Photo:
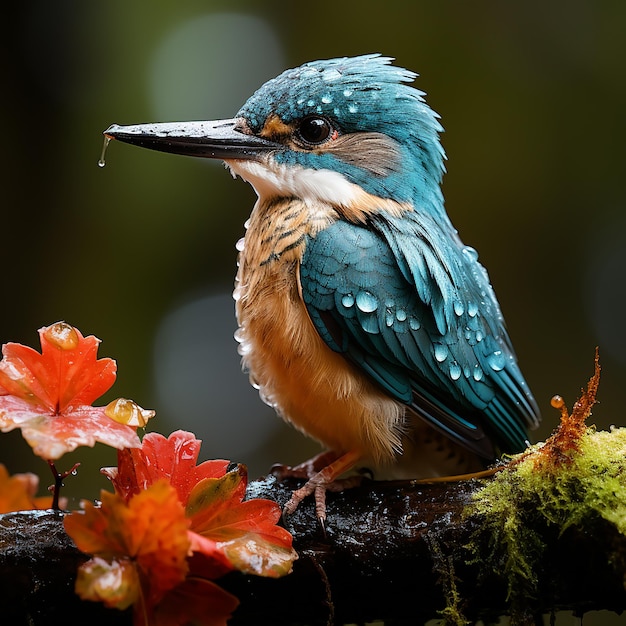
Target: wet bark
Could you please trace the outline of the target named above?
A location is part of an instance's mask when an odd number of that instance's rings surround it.
[[[561,534],[557,527],[539,529],[545,548],[537,572],[536,595],[510,600],[504,569],[492,560],[487,564],[468,549],[470,542],[489,553],[489,539],[481,536],[481,519],[464,514],[479,481],[422,485],[365,482],[362,486],[328,496],[328,520],[324,530],[315,519],[312,503],[306,502],[284,522],[294,536],[294,544],[300,556],[292,575],[276,580],[231,574],[218,581],[242,601],[230,623],[242,626],[361,623],[380,619],[395,625],[422,623],[432,618],[443,618],[451,624],[514,613],[516,622],[532,621],[535,616],[564,608],[580,613],[598,608],[622,612],[626,605],[624,574],[626,570],[626,538],[603,520],[591,520],[588,528],[570,529]],[[0,612],[2,624],[38,626],[57,624],[131,624],[131,613],[107,609],[99,604],[81,601],[72,591],[77,567],[87,558],[78,551],[64,532],[61,518],[51,512],[24,512],[0,515]],[[292,481],[281,483],[270,477],[249,484],[248,497],[267,497],[284,504],[297,483]]]

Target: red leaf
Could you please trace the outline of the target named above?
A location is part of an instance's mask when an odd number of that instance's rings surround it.
[[[106,415],[103,407],[82,406],[62,415],[50,415],[34,411],[27,403],[12,396],[0,396],[0,429],[6,432],[16,427],[21,428],[22,434],[35,453],[42,458],[53,460],[58,458],[80,446],[94,446],[97,441],[116,448],[123,448],[140,445],[140,441],[134,428],[115,422]]]
[[[142,615],[135,615],[135,622],[138,626],[147,623],[154,624],[154,626],[184,626],[188,624],[193,624],[197,626],[226,626],[229,618],[239,603],[236,597],[210,581],[197,578],[189,577],[186,581],[167,594],[163,600],[155,608],[151,619],[148,623]]]
[[[177,431],[167,438],[157,433],[150,433],[145,436],[140,448],[118,452],[119,468],[107,468],[102,471],[112,480],[117,493],[128,502],[157,481],[165,479],[174,487],[190,521],[189,537],[194,555],[190,563],[192,574],[213,579],[233,569],[265,576],[281,576],[290,572],[293,562],[297,557],[292,547],[292,538],[289,532],[276,524],[281,518],[281,508],[274,502],[257,498],[243,503],[247,482],[247,471],[241,464],[227,473],[228,461],[222,460],[208,461],[196,466],[201,443],[192,433]]]
[[[39,330],[42,349],[41,354],[28,347],[13,343],[3,345],[3,358],[0,362],[0,410],[0,430],[6,432],[19,427],[25,438],[39,456],[52,461],[81,445],[93,446],[97,441],[119,448],[138,446],[140,442],[133,428],[108,417],[103,408],[94,408],[89,405],[112,386],[116,376],[116,364],[111,358],[97,359],[98,339],[93,336],[83,337],[80,331],[62,321]]]
[[[192,548],[196,552],[203,554],[214,562],[229,564],[231,568],[248,573],[265,576],[278,577],[289,573],[297,556],[292,547],[292,536],[287,530],[276,525],[282,515],[278,503],[263,499],[253,499],[242,502],[247,480],[246,470],[243,466],[239,466],[219,479],[213,478],[200,481],[192,491],[186,509],[191,522]],[[207,566],[198,561],[196,565],[200,569]]]
[[[146,488],[154,482],[163,478],[167,479],[177,491],[180,501],[185,507],[191,491],[200,480],[209,477],[223,476],[229,463],[225,460],[212,460],[196,465],[202,440],[196,439],[193,433],[180,430],[173,433],[167,438],[158,433],[148,433],[143,439],[141,447],[130,450],[121,450],[118,454],[118,468],[106,468],[102,471],[112,480],[115,490],[126,499]]]
[[[3,359],[0,363],[0,383],[9,394],[37,404],[52,412],[62,413],[68,408],[90,404],[107,391],[116,380],[116,362],[109,358],[97,359],[97,351],[100,340],[93,336],[83,337],[79,330],[63,322],[58,322],[48,327],[41,328],[39,332],[42,349],[41,354],[30,348],[19,344],[9,343],[3,346]]]

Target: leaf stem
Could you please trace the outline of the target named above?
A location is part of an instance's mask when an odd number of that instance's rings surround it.
[[[60,511],[59,501],[60,497],[60,491],[64,480],[70,475],[76,473],[80,463],[75,463],[70,470],[63,472],[59,472],[56,467],[55,464],[52,460],[48,460],[48,464],[54,477],[54,484],[51,488],[53,494],[52,509],[56,511]]]

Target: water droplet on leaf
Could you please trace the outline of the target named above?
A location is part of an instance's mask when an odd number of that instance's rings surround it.
[[[80,339],[76,330],[70,325],[64,322],[58,322],[46,328],[43,332],[45,339],[56,347],[61,350],[72,350],[78,347]]]
[[[107,405],[104,411],[105,415],[118,423],[133,427],[145,427],[148,421],[155,415],[155,411],[143,409],[133,401],[125,398],[118,398]]]

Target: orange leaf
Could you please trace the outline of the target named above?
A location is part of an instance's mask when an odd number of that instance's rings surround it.
[[[113,421],[105,413],[103,407],[83,406],[61,416],[47,417],[43,419],[38,417],[21,428],[23,436],[32,448],[35,454],[46,459],[57,459],[67,452],[71,451],[80,446],[88,446],[92,447],[98,442],[117,448],[125,448],[141,445],[134,428]]]
[[[209,477],[223,476],[229,463],[225,460],[212,460],[196,465],[202,442],[191,433],[180,430],[173,433],[167,438],[157,433],[149,433],[144,437],[140,447],[129,450],[121,450],[118,454],[118,468],[105,468],[103,472],[112,480],[116,492],[127,499],[162,478],[167,479],[177,491],[181,504],[186,505],[191,491],[200,480]]]
[[[247,482],[247,470],[240,464],[227,473],[228,460],[208,461],[196,466],[201,442],[191,433],[178,430],[167,438],[157,433],[150,433],[144,437],[141,447],[130,450],[123,450],[118,453],[119,468],[107,468],[102,471],[112,480],[117,494],[130,503],[144,489],[162,479],[167,480],[176,490],[190,522],[189,538],[194,556],[191,561],[191,573],[207,578],[215,578],[233,569],[265,576],[281,576],[290,572],[293,561],[297,558],[289,531],[276,525],[281,516],[280,507],[274,502],[257,498],[243,503]]]
[[[52,412],[62,412],[69,408],[91,403],[106,392],[112,385],[116,376],[116,364],[112,359],[108,358],[98,360],[96,356],[100,340],[93,336],[83,337],[79,330],[63,322],[58,322],[50,326],[39,329],[42,350],[41,354],[30,348],[19,344],[9,343],[3,346],[3,359],[0,363],[0,384],[10,394],[36,404]]]
[[[5,466],[0,463],[0,514],[16,511],[39,509],[50,507],[52,497],[40,498],[35,498],[39,482],[39,477],[31,473],[17,474],[10,476]]]
[[[212,580],[219,578],[234,570],[235,568],[230,560],[216,542],[210,539],[204,537],[190,530],[189,535],[191,544],[190,547],[192,554],[188,559],[189,569],[190,575]]]
[[[94,557],[79,567],[75,587],[75,591],[81,599],[86,600],[103,602],[108,607],[123,610],[135,603],[141,597],[141,589],[139,577],[134,563],[127,559],[115,559],[110,562],[100,557]]]
[[[276,578],[289,574],[292,570],[293,564],[297,557],[295,551],[281,542],[274,541],[256,533],[250,532],[239,536],[227,542],[218,542],[218,548],[222,550],[234,568],[247,574]]]
[[[188,569],[186,558],[190,545],[187,530],[188,524],[175,490],[165,480],[157,482],[127,502],[121,496],[101,491],[102,504],[99,508],[88,502],[84,503],[84,513],[73,513],[65,517],[64,522],[66,530],[81,551],[101,557],[107,560],[129,558],[135,562],[141,577],[148,587],[145,595],[149,602],[154,603],[167,591],[183,581]]]
[[[289,573],[297,556],[292,547],[292,536],[287,530],[276,525],[282,515],[278,503],[263,499],[253,499],[243,502],[247,477],[245,467],[240,466],[218,479],[213,478],[200,481],[191,492],[186,512],[191,522],[191,533],[198,536],[192,538],[192,549],[214,560],[220,560],[224,557],[231,567],[246,573],[274,577],[278,577]]]
[[[239,504],[243,498],[247,481],[247,472],[245,467],[238,464],[236,468],[218,478],[207,478],[198,482],[191,491],[187,502],[186,511],[196,529],[200,529],[204,526],[214,527],[214,519],[224,511],[229,511],[235,504]]]
[[[93,336],[83,337],[79,330],[62,321],[39,330],[42,349],[41,354],[31,348],[13,343],[4,344],[0,364],[0,428],[4,433],[18,427],[37,455],[52,461],[81,445],[93,446],[97,441],[119,448],[138,446],[140,442],[133,427],[111,420],[102,408],[90,407],[91,403],[110,388],[116,378],[116,364],[111,358],[97,359],[98,339]]]

